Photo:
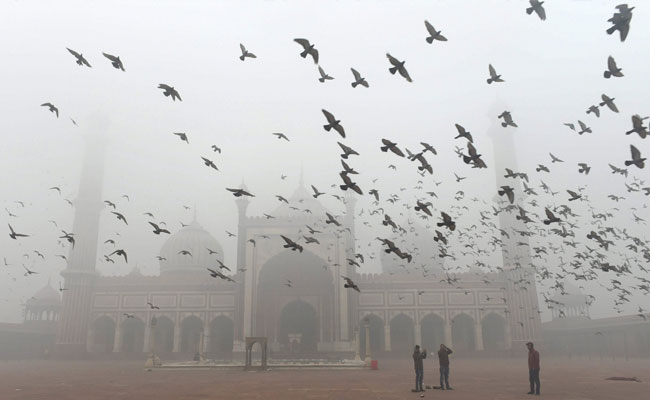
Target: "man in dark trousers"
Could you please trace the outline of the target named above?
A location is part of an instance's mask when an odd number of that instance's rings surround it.
[[[447,347],[442,343],[438,352],[439,363],[440,367],[440,387],[443,391],[445,389],[445,385],[447,390],[451,390],[454,388],[451,388],[448,381],[449,375],[449,355],[452,354],[452,350]],[[443,383],[443,377],[444,379],[444,386]]]
[[[530,391],[526,394],[533,395],[540,395],[540,380],[539,376],[540,370],[540,359],[539,352],[535,350],[532,342],[528,342],[526,345],[529,351],[528,356],[529,377],[530,387]]]
[[[413,356],[415,370],[416,376],[416,387],[412,392],[424,392],[423,385],[423,359],[425,359],[427,355],[427,351],[425,348],[421,353],[420,349],[420,345],[416,345],[414,349]]]

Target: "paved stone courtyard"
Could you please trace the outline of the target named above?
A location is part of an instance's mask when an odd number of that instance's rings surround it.
[[[105,399],[163,400],[204,399],[279,399],[283,400],[304,399],[347,400],[376,399],[419,399],[419,394],[410,391],[414,384],[412,361],[407,359],[393,360],[380,360],[380,370],[274,370],[262,372],[247,372],[232,370],[146,371],[141,361],[7,361],[0,363],[0,400],[82,400]],[[542,359],[542,397],[548,399],[575,400],[622,399],[629,400],[646,399],[650,390],[650,360],[590,360]],[[425,398],[472,399],[526,399],[528,388],[526,359],[461,359],[452,360],[450,382],[455,391],[430,390],[423,394]],[[437,360],[427,359],[425,363],[425,385],[437,384]],[[638,377],[642,382],[621,382],[604,380],[610,376]]]

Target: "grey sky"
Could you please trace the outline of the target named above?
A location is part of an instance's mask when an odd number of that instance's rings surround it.
[[[540,207],[566,203],[566,189],[587,185],[592,204],[601,209],[620,208],[615,225],[642,236],[647,227],[633,223],[630,207],[637,207],[636,215],[650,220],[642,193],[625,193],[624,178],[611,174],[607,163],[622,166],[632,142],[646,155],[650,147],[637,136],[625,136],[632,114],[648,115],[650,13],[641,1],[635,10],[630,33],[625,43],[604,33],[617,1],[549,1],[545,3],[548,18],[544,22],[524,12],[528,1],[195,1],[86,2],[8,1],[0,3],[3,92],[0,107],[3,111],[0,160],[0,204],[19,216],[11,219],[3,210],[0,221],[35,237],[15,242],[2,233],[0,245],[11,267],[0,266],[0,320],[18,320],[21,303],[51,277],[57,287],[64,264],[52,256],[68,252],[51,239],[58,231],[46,220],[55,219],[63,229],[72,227],[72,209],[49,186],[60,185],[65,198],[76,196],[83,153],[83,138],[98,121],[108,120],[109,145],[103,198],[115,201],[127,193],[132,201],[118,204],[129,220],[128,228],[104,211],[99,241],[120,231],[133,263],[98,267],[105,274],[124,274],[138,264],[146,274],[158,271],[155,258],[165,238],[152,236],[141,213],[150,211],[176,229],[193,215],[181,206],[197,206],[199,220],[224,247],[226,262],[235,263],[235,239],[226,237],[225,230],[236,231],[236,208],[232,196],[223,189],[245,183],[256,196],[248,211],[255,216],[276,208],[275,194],[289,196],[297,186],[301,165],[307,182],[329,193],[341,194],[329,185],[339,182],[339,136],[323,130],[322,107],[341,119],[348,135],[344,142],[362,155],[347,162],[361,173],[357,181],[365,191],[376,186],[382,194],[399,193],[399,187],[413,187],[419,178],[414,164],[379,151],[381,137],[415,150],[423,140],[438,148],[438,156],[428,157],[435,174],[424,178],[424,187],[437,192],[436,209],[449,209],[456,191],[463,189],[467,199],[477,196],[491,203],[495,195],[494,176],[505,171],[469,169],[452,151],[456,145],[454,122],[471,130],[488,167],[494,166],[491,140],[485,132],[497,119],[489,111],[496,101],[506,104],[519,126],[515,135],[520,171],[526,171],[538,187],[537,163],[550,165],[549,150],[567,162],[542,178],[559,196],[539,196]],[[321,84],[313,61],[301,58],[297,37],[308,38],[320,50],[320,66],[336,79]],[[587,107],[599,101],[602,92],[616,98],[620,115],[603,109],[600,119],[584,114]],[[414,83],[389,74],[386,51],[405,62]],[[375,219],[372,231],[359,226],[359,244],[365,246],[373,237],[390,235]],[[614,56],[626,77],[605,80],[602,76],[609,54]],[[426,44],[425,18],[450,40]],[[184,101],[172,102],[156,88],[160,82],[176,86]],[[581,137],[561,124],[584,120],[595,132]],[[350,88],[352,66],[370,82],[370,88]],[[506,83],[486,85],[489,62],[503,75]],[[94,68],[78,67],[66,47],[82,52]],[[121,56],[127,72],[114,70],[102,52]],[[611,315],[611,299],[599,303],[594,315]],[[322,203],[337,213],[344,211],[340,203],[326,195]],[[47,262],[21,256],[36,248],[48,256]],[[241,42],[259,58],[239,61]],[[588,177],[577,173],[577,162],[586,162],[594,168]],[[38,105],[49,101],[60,108],[60,119]],[[407,210],[386,207],[397,221],[408,218]],[[24,278],[20,264],[34,265],[38,275]],[[209,170],[199,156],[212,158],[221,171]],[[605,197],[611,192],[626,196],[626,200],[616,204]],[[631,313],[645,300],[638,294],[627,310]],[[458,222],[466,225],[476,223],[477,211]],[[187,132],[190,144],[182,143],[172,132]],[[270,132],[284,132],[292,142],[278,141]],[[647,170],[630,170],[632,175],[648,180]],[[401,197],[414,204],[416,195],[405,192]],[[372,207],[365,195],[357,209]],[[469,178],[456,185],[453,172]],[[212,143],[222,148],[222,155],[210,152]],[[17,207],[15,199],[28,202],[24,209]],[[364,271],[380,271],[377,262]],[[589,289],[603,292],[594,281]],[[486,262],[498,263],[493,255]]]

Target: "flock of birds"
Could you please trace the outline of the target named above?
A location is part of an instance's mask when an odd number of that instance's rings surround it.
[[[424,278],[434,276],[442,282],[462,289],[462,283],[456,274],[468,270],[490,283],[482,273],[503,271],[503,267],[490,265],[483,261],[490,254],[509,251],[505,242],[528,247],[531,255],[530,266],[525,259],[517,258],[514,268],[535,267],[537,280],[549,290],[565,294],[565,281],[594,281],[615,295],[614,308],[619,313],[634,292],[650,294],[650,282],[644,265],[650,262],[650,240],[631,234],[627,228],[611,225],[611,221],[625,219],[627,210],[615,208],[601,210],[592,204],[586,186],[566,189],[567,197],[560,191],[554,191],[542,179],[551,172],[550,166],[540,163],[535,170],[541,186],[532,185],[528,172],[506,168],[504,177],[513,180],[514,184],[501,186],[496,193],[500,199],[492,203],[478,198],[466,199],[462,188],[454,196],[455,203],[446,210],[437,210],[432,201],[441,182],[433,181],[433,187],[424,179],[435,172],[428,158],[438,154],[435,147],[423,141],[415,152],[387,138],[382,138],[378,148],[391,160],[405,159],[416,163],[419,179],[413,189],[418,196],[414,202],[395,193],[382,194],[376,187],[362,188],[355,180],[358,173],[348,162],[361,155],[342,141],[337,142],[341,150],[340,184],[332,186],[334,191],[352,191],[361,196],[367,196],[373,206],[359,210],[358,216],[368,229],[381,230],[378,224],[391,230],[392,236],[388,238],[377,237],[384,253],[391,256],[396,268],[389,273],[421,273]],[[338,236],[347,232],[335,216],[327,212],[318,224],[301,229],[295,237],[281,236],[285,248],[301,253],[306,246],[321,246],[317,235],[332,226]],[[630,158],[621,161],[624,166],[609,165],[611,172],[625,178],[624,185],[630,196],[650,195],[650,187],[640,178],[628,179],[629,167],[644,169],[646,159],[634,144],[630,144]],[[468,168],[489,169],[475,145],[471,132],[456,122],[456,155]],[[621,3],[609,21],[612,25],[605,31],[610,35],[618,31],[621,43],[628,37],[633,8]],[[310,57],[318,67],[319,83],[334,79],[319,64],[319,50],[308,39],[296,38],[295,42],[303,49],[299,54],[303,58]],[[335,131],[343,141],[347,136],[342,122],[330,111],[322,109],[325,132]],[[603,94],[600,102],[587,108],[586,114],[599,117],[603,108],[619,113],[615,98]],[[404,62],[387,52],[389,74],[398,74],[409,83],[413,82]],[[206,266],[209,276],[234,283],[232,270],[219,259],[216,266]],[[634,114],[631,127],[625,135],[637,134],[643,140],[650,128],[643,124],[649,118]],[[154,235],[171,234],[166,222],[157,220],[152,212],[143,212]],[[501,213],[508,213],[525,225],[525,229],[502,228],[495,221]],[[428,21],[424,21],[427,43],[447,42],[447,38]],[[128,263],[127,251],[122,248],[111,248],[101,257],[105,263],[115,263],[118,256]],[[542,22],[547,19],[543,1],[531,0],[525,13],[537,15]],[[604,75],[606,79],[623,77],[622,69],[610,55]],[[179,90],[166,82],[157,86],[169,100],[183,102]],[[431,265],[468,256],[474,263],[438,270]],[[507,84],[505,78],[489,63],[487,84]],[[8,225],[10,239],[22,240],[30,235],[16,229],[21,225],[17,219]],[[369,88],[370,84],[357,69],[351,68],[353,79],[350,86]],[[110,213],[121,223],[128,225],[127,215],[119,211],[115,202],[106,200]],[[60,246],[75,246],[75,233],[62,230],[58,237]],[[498,117],[503,128],[518,127],[509,111],[503,111]],[[349,265],[359,267],[365,260],[363,250],[350,249],[354,257],[347,259]],[[114,69],[124,72],[126,68],[119,56],[102,53]],[[592,132],[588,124],[578,119],[579,130],[573,122],[563,124],[580,135]],[[93,68],[82,53],[67,48],[78,66]],[[256,197],[250,189],[241,188],[224,188],[235,197]],[[256,55],[240,43],[240,61],[257,59]],[[295,212],[312,213],[278,194],[276,200],[290,205]],[[361,291],[353,276],[342,276],[345,288]],[[388,203],[401,208],[398,214],[406,220],[400,223],[388,213]],[[549,293],[543,293],[544,303],[550,308],[561,306]],[[577,164],[579,173],[586,175],[595,167],[583,162]],[[206,167],[219,171],[215,161],[208,157],[200,157]],[[184,132],[172,132],[181,141],[189,145],[190,136]],[[565,162],[561,158],[549,153],[552,168]],[[59,109],[50,102],[40,104],[59,117]],[[311,184],[313,199],[328,194]],[[541,190],[554,199],[550,205],[536,192]],[[645,220],[632,210],[634,224],[645,224]],[[609,194],[609,200],[615,203],[625,199],[623,195]],[[278,140],[291,141],[283,132],[272,132]],[[104,245],[116,247],[116,237],[104,240]],[[578,214],[572,202],[577,202],[588,215]],[[478,213],[475,222],[466,222],[469,212]],[[38,273],[23,264],[26,276]],[[345,204],[346,198],[339,193],[330,194]],[[590,222],[589,232],[583,235],[584,221]],[[180,250],[179,254],[192,258],[190,250]],[[517,285],[523,289],[532,282],[518,281]],[[212,153],[221,153],[221,147],[211,145]],[[5,208],[10,218],[18,218],[14,211]],[[34,249],[31,256],[45,258],[38,250]],[[560,265],[552,265],[551,261],[558,254]],[[645,310],[639,306],[638,315],[645,319]],[[457,184],[466,178],[455,173]],[[373,259],[377,256],[368,249],[367,258]],[[411,209],[422,223],[412,220]],[[291,288],[294,283],[287,277],[285,285]],[[55,186],[48,189],[61,194],[61,189]],[[249,239],[250,244],[256,246],[256,239]],[[67,262],[66,255],[55,255]],[[212,249],[206,249],[212,255],[218,253]],[[5,266],[12,266],[4,257]],[[264,213],[268,219],[277,217]],[[58,228],[57,221],[49,221]],[[396,170],[395,163],[388,167]],[[16,201],[23,208],[25,203]],[[589,295],[589,302],[596,298]]]

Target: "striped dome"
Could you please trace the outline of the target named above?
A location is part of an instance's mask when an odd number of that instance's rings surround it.
[[[211,268],[217,266],[217,259],[223,262],[223,249],[216,239],[206,231],[202,227],[195,219],[192,223],[170,236],[161,248],[160,255],[165,258],[160,261],[160,270],[161,274],[168,272],[197,271],[205,272],[207,267]],[[218,253],[211,255],[209,249]],[[183,254],[185,251],[191,254]]]

